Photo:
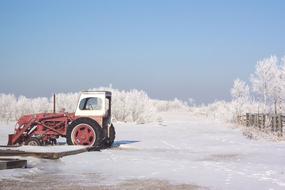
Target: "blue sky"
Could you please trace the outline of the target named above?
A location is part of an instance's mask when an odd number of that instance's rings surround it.
[[[186,100],[191,97],[199,103],[230,98],[229,91],[235,78],[246,80],[254,70],[256,61],[273,54],[279,56],[285,55],[285,1],[211,1],[154,0],[134,1],[130,0],[112,1],[78,1],[67,0],[31,1],[0,0],[0,93],[13,93],[17,95],[21,94],[30,97],[49,96],[54,92],[64,92],[77,91],[112,84],[114,88],[125,89],[137,88],[145,90],[152,98],[171,99],[175,97]]]

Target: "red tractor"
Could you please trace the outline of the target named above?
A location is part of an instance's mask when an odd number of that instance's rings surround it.
[[[43,145],[56,144],[56,139],[60,137],[65,137],[68,145],[82,145],[105,148],[112,146],[115,138],[115,130],[111,122],[111,100],[112,94],[108,91],[86,91],[81,93],[75,113],[53,113],[42,113],[22,116],[17,122],[14,134],[10,134],[8,145],[34,145],[38,146]]]

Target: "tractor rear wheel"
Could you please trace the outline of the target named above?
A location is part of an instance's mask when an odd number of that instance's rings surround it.
[[[102,134],[102,130],[100,126],[96,121],[89,118],[79,118],[71,123],[68,127],[66,136],[68,145],[80,145],[91,146],[100,147],[102,143],[102,139],[103,135]]]
[[[35,137],[33,137],[29,138],[26,142],[25,140],[25,145],[32,146],[42,146],[42,143],[39,138]]]

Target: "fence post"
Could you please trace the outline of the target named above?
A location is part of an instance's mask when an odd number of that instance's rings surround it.
[[[261,125],[262,121],[261,116],[263,115],[257,114],[258,123],[258,127],[260,131],[261,129]]]
[[[272,115],[270,116],[271,120],[271,132],[274,132],[274,116]]]
[[[281,115],[281,122],[280,120],[281,124],[281,137],[283,137],[283,122],[284,116]]]
[[[254,127],[258,126],[257,118],[257,114],[253,114],[253,125]]]
[[[251,117],[250,125],[253,126],[254,126],[255,123],[254,122],[255,117],[254,114],[251,114],[251,115],[250,119]]]
[[[249,127],[250,125],[249,126],[250,121],[248,120],[250,120],[249,115],[249,113],[246,113],[246,126]]]
[[[265,127],[265,124],[266,116],[264,113],[262,119],[263,117],[262,125],[264,130]]]
[[[272,132],[276,132],[276,127],[277,121],[276,121],[277,119],[276,115],[272,115],[272,123],[271,130]]]
[[[278,114],[277,117],[277,121],[278,129],[277,130],[278,136],[282,136],[282,121],[281,114]]]

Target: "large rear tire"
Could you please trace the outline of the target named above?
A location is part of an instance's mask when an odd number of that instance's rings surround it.
[[[102,129],[98,123],[94,120],[89,118],[79,118],[71,123],[68,127],[66,136],[68,145],[81,145],[99,147],[102,145],[103,134],[102,133]]]

